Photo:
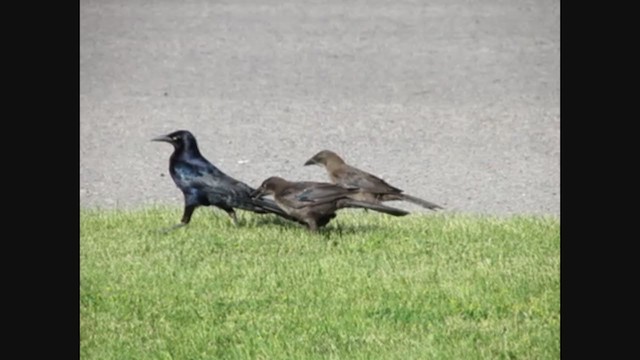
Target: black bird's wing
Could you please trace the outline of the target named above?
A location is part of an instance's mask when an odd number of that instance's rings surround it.
[[[344,165],[335,171],[332,176],[337,185],[360,188],[365,191],[375,193],[385,194],[386,193],[401,193],[402,190],[392,186],[383,180],[369,173],[348,165]]]
[[[172,176],[178,187],[184,192],[186,196],[196,197],[200,203],[205,203],[226,208],[238,208],[247,210],[258,211],[263,210],[260,204],[264,203],[267,208],[275,207],[275,212],[282,213],[275,203],[269,204],[269,201],[251,199],[250,195],[253,190],[250,186],[227,175],[207,161],[203,159],[190,159],[187,161],[176,161],[172,169]]]

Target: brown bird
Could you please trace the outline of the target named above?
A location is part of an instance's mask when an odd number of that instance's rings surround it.
[[[410,202],[432,210],[442,209],[442,207],[433,203],[410,195],[404,194],[402,190],[392,186],[383,180],[371,174],[349,165],[334,152],[327,150],[323,150],[315,155],[304,164],[305,166],[312,165],[324,166],[326,169],[332,182],[338,185],[349,188],[361,188],[360,193],[353,198],[370,202],[377,202],[398,200]]]
[[[395,216],[404,216],[409,212],[375,203],[370,203],[350,198],[359,191],[359,189],[343,187],[328,183],[312,182],[291,182],[279,177],[270,177],[263,182],[260,187],[250,194],[254,199],[267,195],[273,195],[276,204],[289,215],[306,224],[310,231],[315,231],[329,223],[331,219],[336,218],[336,211],[343,208],[365,208]]]

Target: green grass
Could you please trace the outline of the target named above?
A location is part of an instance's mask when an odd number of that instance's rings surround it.
[[[502,218],[439,214],[413,215],[399,218],[357,211],[343,211],[321,234],[311,234],[294,224],[284,223],[273,217],[241,213],[240,227],[233,227],[225,213],[204,209],[197,210],[190,226],[162,236],[157,230],[175,224],[181,216],[181,209],[156,208],[136,211],[81,210],[80,352],[83,359],[560,359],[560,226],[558,217],[514,217]]]

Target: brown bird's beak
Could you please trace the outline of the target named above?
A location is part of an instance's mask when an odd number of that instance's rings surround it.
[[[164,135],[162,136],[161,136],[151,139],[151,141],[166,142],[170,143],[172,142],[171,138],[165,135]]]
[[[304,166],[312,165],[316,165],[317,163],[317,161],[313,158],[310,159],[304,163]]]
[[[265,190],[262,186],[260,187],[252,192],[251,191],[250,197],[253,198],[258,198],[264,195],[265,194]]]

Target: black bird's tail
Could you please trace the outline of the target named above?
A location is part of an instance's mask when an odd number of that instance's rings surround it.
[[[283,210],[272,200],[264,198],[253,198],[252,202],[255,208],[251,211],[258,213],[272,213],[291,221],[297,222],[298,223],[303,224],[305,223],[289,215]]]
[[[357,200],[349,199],[343,199],[338,202],[338,208],[344,208],[348,207],[353,208],[361,208],[368,209],[384,213],[395,216],[404,216],[409,214],[409,212],[377,203],[366,202]]]
[[[256,199],[252,199],[252,203],[261,210],[264,210],[264,212],[273,213],[280,215],[287,215],[275,202],[269,199],[261,198],[254,198]]]

